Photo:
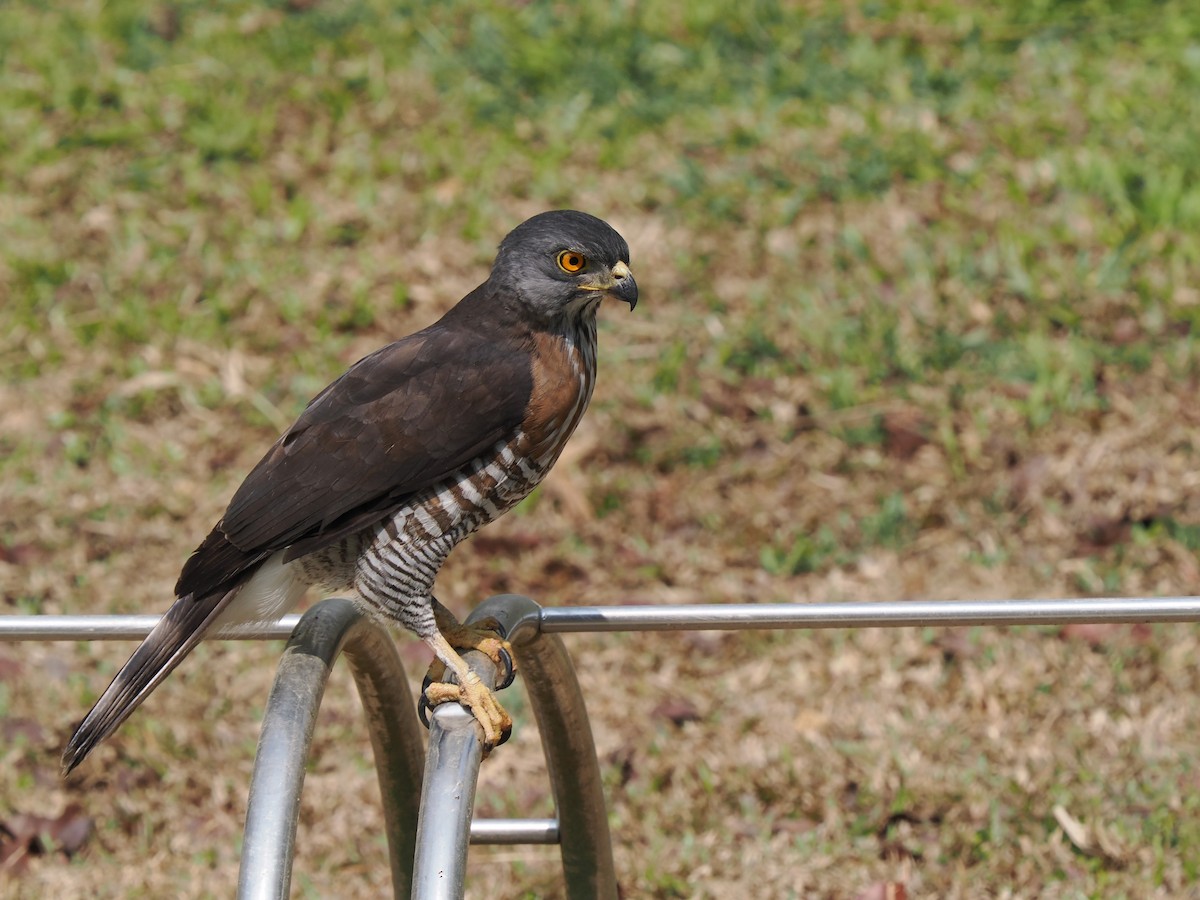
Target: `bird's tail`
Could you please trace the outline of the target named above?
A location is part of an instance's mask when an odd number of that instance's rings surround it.
[[[196,599],[190,594],[177,599],[118,673],[112,682],[71,736],[63,753],[62,762],[65,774],[70,773],[102,741],[112,734],[141,703],[201,640],[239,590],[235,589]]]

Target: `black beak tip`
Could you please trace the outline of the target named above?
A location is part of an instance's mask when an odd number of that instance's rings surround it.
[[[619,298],[629,304],[631,312],[636,307],[639,296],[638,287],[632,276],[627,276],[618,283],[616,294]]]

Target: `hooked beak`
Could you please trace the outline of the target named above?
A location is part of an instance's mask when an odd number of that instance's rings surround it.
[[[636,306],[638,298],[638,290],[636,282],[627,264],[619,260],[611,269],[612,279],[611,283],[605,290],[610,296],[628,303],[632,312]]]
[[[610,271],[610,277],[604,281],[600,281],[578,285],[581,290],[599,292],[628,303],[632,312],[636,305],[638,298],[638,290],[636,282],[627,264],[619,260]]]

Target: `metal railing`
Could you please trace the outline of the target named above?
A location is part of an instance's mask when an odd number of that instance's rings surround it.
[[[271,639],[290,637],[267,705],[251,784],[238,896],[258,900],[288,896],[300,795],[312,732],[327,678],[339,654],[345,653],[364,706],[382,793],[395,896],[428,900],[463,896],[468,843],[559,844],[569,898],[616,898],[617,886],[599,769],[583,697],[559,632],[789,629],[1101,623],[1200,622],[1200,597],[971,601],[932,601],[543,608],[524,596],[504,595],[487,600],[466,621],[495,618],[507,633],[539,727],[558,818],[472,821],[472,810],[481,757],[480,734],[472,716],[457,703],[438,706],[431,717],[429,747],[422,765],[422,740],[405,674],[391,636],[345,600],[322,601],[301,617],[289,616],[274,625],[238,627],[219,634],[218,638]],[[155,616],[0,616],[0,641],[143,639],[157,621]],[[483,655],[473,652],[467,660],[489,686],[495,679],[494,665]]]

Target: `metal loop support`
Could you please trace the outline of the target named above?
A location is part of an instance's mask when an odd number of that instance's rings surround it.
[[[267,704],[251,781],[238,890],[239,900],[281,900],[289,895],[300,796],[315,723],[328,677],[339,654],[344,651],[364,707],[380,785],[395,897],[407,898],[414,852],[423,762],[422,738],[404,669],[392,637],[345,599],[328,599],[303,614],[283,654]]]

